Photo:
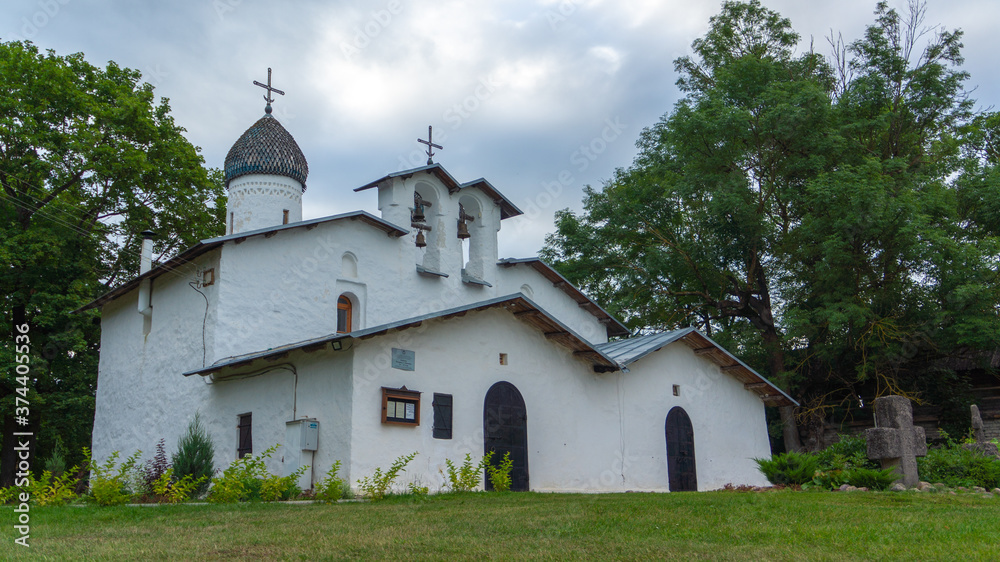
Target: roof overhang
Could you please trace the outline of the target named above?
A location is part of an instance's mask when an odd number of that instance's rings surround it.
[[[332,334],[226,359],[207,367],[183,373],[184,376],[220,376],[224,377],[256,362],[273,362],[289,356],[293,352],[308,353],[336,348],[341,350],[347,342],[364,340],[420,326],[426,321],[459,317],[473,312],[496,308],[507,310],[516,318],[540,330],[544,337],[571,350],[573,355],[591,363],[595,372],[608,372],[618,370],[619,366],[613,359],[590,344],[587,340],[559,321],[520,292],[505,296],[351,332],[344,334]]]
[[[587,296],[553,268],[537,257],[531,258],[505,258],[498,261],[498,265],[509,267],[517,265],[528,265],[537,271],[556,287],[562,290],[574,300],[579,306],[598,318],[602,324],[606,325],[609,337],[620,336],[627,336],[631,333],[627,327]]]
[[[637,361],[675,342],[680,342],[691,348],[697,356],[701,356],[719,366],[722,373],[732,376],[744,384],[745,388],[758,394],[767,406],[798,406],[797,402],[782,390],[729,352],[710,338],[694,328],[685,328],[669,332],[642,336],[599,345],[597,347],[624,367]]]
[[[397,172],[389,174],[353,190],[357,192],[377,187],[389,180],[395,178],[407,179],[421,173],[433,174],[452,194],[468,188],[478,188],[501,209],[501,220],[524,214],[519,208],[486,180],[482,178],[460,184],[441,164],[432,164],[425,166]]]
[[[323,223],[348,220],[361,222],[384,232],[389,236],[398,238],[408,233],[407,230],[364,211],[352,212],[249,231],[203,240],[167,261],[154,267],[149,271],[108,292],[73,312],[80,312],[101,306],[121,296],[138,287],[143,280],[155,278],[165,274],[171,274],[194,259],[229,242],[240,243],[251,237],[260,236],[270,237],[280,231],[302,228],[311,229]]]

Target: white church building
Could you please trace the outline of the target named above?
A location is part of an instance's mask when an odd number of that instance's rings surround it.
[[[514,489],[544,491],[669,491],[718,489],[728,483],[766,485],[752,458],[770,456],[764,406],[795,404],[790,397],[700,332],[691,328],[631,337],[627,328],[540,259],[498,259],[497,238],[503,223],[522,212],[486,179],[459,182],[440,163],[388,174],[356,189],[377,196],[378,215],[358,211],[302,221],[308,166],[300,147],[271,113],[267,112],[236,141],[225,160],[225,182],[229,193],[225,236],[204,240],[157,267],[150,264],[150,243],[145,243],[141,275],[84,307],[101,309],[102,336],[93,439],[94,459],[151,449],[161,437],[173,447],[197,411],[214,439],[218,469],[239,457],[281,445],[269,468],[280,475],[309,464],[300,484],[308,489],[338,460],[351,483],[409,453],[418,452],[399,481],[443,489],[446,458],[460,464],[465,454],[512,453]]]

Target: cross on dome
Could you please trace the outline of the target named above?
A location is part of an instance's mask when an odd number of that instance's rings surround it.
[[[285,92],[271,86],[272,69],[269,66],[268,71],[268,77],[266,85],[258,81],[253,81],[254,85],[264,88],[268,93],[263,96],[267,104],[264,111],[268,114],[272,113],[271,103],[275,100],[269,96],[272,92],[285,95]]]

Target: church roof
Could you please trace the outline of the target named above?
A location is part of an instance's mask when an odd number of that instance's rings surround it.
[[[270,114],[266,114],[244,132],[228,152],[225,161],[225,186],[228,187],[231,181],[241,176],[252,174],[267,174],[284,176],[296,180],[301,184],[304,192],[308,173],[308,166],[304,155],[290,133]]]
[[[687,328],[657,333],[600,344],[595,347],[624,367],[668,345],[678,341],[693,349],[695,354],[705,357],[720,367],[721,372],[732,376],[744,383],[745,388],[758,393],[767,405],[798,405],[798,403],[778,387],[734,356],[721,346],[694,328]]]
[[[541,274],[555,286],[565,292],[581,307],[600,319],[602,323],[606,325],[609,337],[622,336],[627,336],[631,333],[627,327],[587,296],[553,268],[538,257],[530,258],[504,258],[499,260],[497,264],[506,267],[522,264],[530,266]]]
[[[386,180],[399,177],[405,179],[422,172],[435,175],[445,186],[451,194],[469,188],[479,188],[501,208],[501,220],[524,214],[519,208],[486,180],[481,178],[468,182],[460,183],[438,163],[429,165],[392,173],[353,190],[357,192],[377,187]]]
[[[250,231],[242,232],[204,240],[182,252],[164,263],[155,265],[151,270],[108,292],[74,312],[80,312],[101,306],[137,288],[143,279],[159,277],[164,274],[171,274],[189,263],[189,261],[230,241],[240,243],[248,237],[273,234],[277,231],[313,227],[321,223],[344,220],[356,220],[385,232],[390,236],[399,237],[405,235],[409,231],[364,211],[351,212]]]
[[[217,374],[226,369],[234,369],[248,365],[260,359],[276,360],[294,351],[313,352],[328,348],[334,342],[346,340],[362,340],[387,334],[391,331],[420,326],[424,321],[464,316],[469,312],[495,308],[507,309],[517,318],[540,330],[547,339],[571,349],[575,355],[590,361],[597,372],[608,372],[618,370],[620,365],[521,293],[508,295],[355,331],[327,335],[227,359],[207,367],[183,373],[184,376]]]

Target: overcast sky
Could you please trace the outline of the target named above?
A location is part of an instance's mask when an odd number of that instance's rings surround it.
[[[631,164],[639,132],[670,110],[679,96],[672,60],[689,53],[691,42],[704,34],[721,1],[632,0],[462,2],[447,0],[304,1],[210,0],[166,2],[38,0],[6,3],[0,30],[2,40],[27,39],[63,55],[82,51],[90,63],[103,65],[110,60],[141,71],[160,96],[169,97],[175,119],[201,149],[208,166],[221,168],[230,145],[263,114],[263,91],[251,82],[267,80],[267,67],[273,68],[273,85],[287,93],[274,103],[274,114],[298,142],[311,167],[302,209],[306,219],[360,209],[378,214],[374,192],[353,193],[352,189],[386,174],[426,163],[416,137],[426,138],[428,124],[444,148],[435,158],[461,182],[485,177],[526,213],[504,222],[500,237],[500,257],[534,256],[553,227],[553,211],[564,208],[580,209],[584,185],[600,186],[617,168]],[[995,80],[1000,2],[989,0],[929,0],[926,23],[965,30],[965,67],[973,75],[968,85],[982,108],[999,104],[1000,84]],[[826,38],[832,29],[852,41],[872,22],[875,0],[766,0],[764,4],[791,19],[807,50],[811,39],[817,51],[829,53]],[[905,0],[891,0],[890,5],[905,12]]]

